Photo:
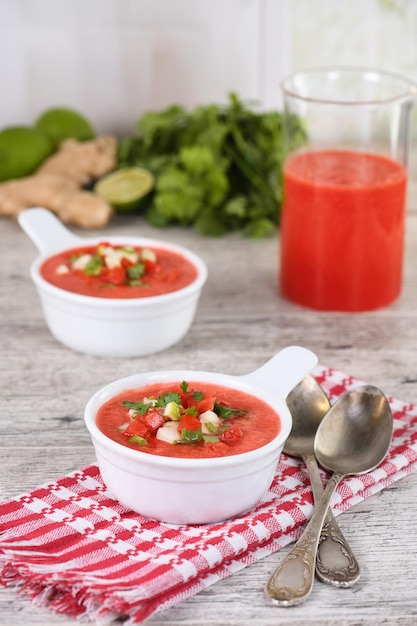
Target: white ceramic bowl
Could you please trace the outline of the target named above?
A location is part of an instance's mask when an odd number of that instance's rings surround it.
[[[86,405],[84,418],[93,442],[102,478],[113,497],[132,510],[160,521],[179,524],[204,524],[223,520],[247,511],[257,503],[270,487],[283,446],[292,426],[291,416],[285,402],[286,395],[314,366],[318,360],[313,353],[301,347],[293,346],[283,350],[259,369],[246,376],[236,376],[200,371],[163,371],[137,374],[112,382],[95,393]],[[123,391],[158,382],[177,382],[182,380],[210,382],[237,389],[260,398],[270,405],[278,414],[281,420],[281,430],[273,440],[260,448],[240,454],[218,458],[192,459],[157,456],[130,449],[110,439],[100,431],[96,424],[96,415],[100,406],[116,395]]]
[[[193,263],[197,270],[197,276],[193,283],[179,290],[163,295],[143,298],[123,299],[96,298],[69,292],[50,284],[40,275],[40,267],[47,258],[66,249],[97,244],[104,238],[82,238],[74,235],[48,210],[41,208],[33,208],[21,213],[18,219],[21,226],[38,247],[41,255],[31,264],[31,276],[39,295],[47,324],[52,334],[65,345],[77,351],[97,356],[136,357],[158,352],[173,345],[182,339],[189,329],[193,321],[201,292],[207,278],[207,268],[202,259],[184,247],[148,238],[132,237],[112,237],[106,235],[105,239],[111,244],[163,248],[177,252]]]

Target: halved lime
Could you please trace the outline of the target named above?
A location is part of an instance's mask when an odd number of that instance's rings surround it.
[[[94,188],[95,193],[107,201],[117,212],[132,212],[138,208],[142,201],[150,192],[154,186],[154,176],[149,170],[137,167],[130,167],[114,171],[100,179],[96,184]]]

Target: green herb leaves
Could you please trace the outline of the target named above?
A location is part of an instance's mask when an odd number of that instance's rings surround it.
[[[178,393],[174,392],[160,394],[157,398],[149,398],[136,402],[126,400],[122,402],[122,406],[127,408],[133,410],[134,414],[145,415],[151,407],[155,407],[159,408],[164,407],[171,402],[179,404],[181,403],[181,399]]]
[[[97,276],[100,275],[104,264],[103,260],[100,256],[96,255],[92,255],[88,262],[86,264],[84,270],[87,275]]]
[[[195,430],[188,430],[184,428],[181,431],[181,443],[194,443],[203,441],[203,437],[201,428],[199,428]]]
[[[130,437],[128,441],[131,443],[137,444],[141,446],[146,445],[148,443],[146,439],[138,435],[132,435],[134,436]]]
[[[147,413],[148,409],[154,406],[154,402],[152,401],[145,402],[143,401],[134,402],[128,401],[127,400],[122,402],[122,406],[123,406],[129,409],[133,410],[134,414],[144,415]]]
[[[145,271],[145,267],[143,263],[138,263],[135,265],[133,265],[127,268],[127,274],[130,280],[138,280],[144,275]]]
[[[213,105],[199,106],[189,112],[180,106],[172,106],[160,112],[146,112],[136,123],[140,135],[121,140],[119,146],[119,168],[135,165],[147,168],[156,176],[156,185],[151,204],[146,212],[147,220],[158,227],[174,223],[193,227],[205,235],[221,235],[229,231],[238,230],[251,237],[263,237],[275,230],[279,220],[279,208],[282,196],[281,175],[285,154],[282,114],[275,112],[258,113],[242,103],[236,94],[230,94],[228,106]],[[300,146],[305,143],[306,135],[300,121],[294,117],[287,148]]]
[[[156,399],[155,407],[163,407],[167,405],[167,404],[171,402],[175,402],[179,405],[181,403],[181,399],[179,394],[176,392],[169,392],[167,393],[163,392],[163,393],[159,395]]]
[[[229,408],[222,405],[216,402],[215,401],[214,408],[214,412],[222,418],[226,420],[236,415],[244,413],[247,413],[247,410]]]

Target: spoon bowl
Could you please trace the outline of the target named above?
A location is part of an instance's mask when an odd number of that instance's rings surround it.
[[[314,439],[318,428],[324,417],[331,407],[330,401],[322,388],[313,376],[307,375],[290,393],[287,398],[287,404],[293,419],[292,428],[290,434],[285,443],[284,451],[291,456],[301,456],[305,454],[310,454],[314,452]]]
[[[376,388],[371,386],[362,386],[347,393],[335,403],[327,419],[323,420],[318,428],[314,443],[314,452],[318,461],[323,468],[331,472],[339,472],[347,475],[354,474],[358,475],[370,471],[376,467],[386,455],[390,444],[392,433],[392,417],[386,397]]]
[[[292,417],[292,428],[284,447],[284,453],[294,456],[301,456],[306,465],[309,475],[313,494],[314,502],[318,501],[323,491],[323,487],[314,451],[314,442],[317,430],[331,406],[329,399],[320,385],[312,376],[308,375],[287,395],[287,404]],[[337,587],[351,587],[360,577],[360,567],[350,547],[338,525],[330,509],[329,509],[322,529],[318,546],[315,568],[317,577],[324,582]]]
[[[272,575],[266,586],[265,593],[272,603],[278,606],[288,607],[305,601],[313,588],[315,564],[320,535],[332,496],[341,480],[349,475],[363,474],[376,468],[386,456],[392,439],[393,423],[390,407],[387,399],[380,390],[372,386],[361,386],[343,395],[327,413],[318,428],[315,440],[314,449],[317,459],[328,470],[333,472],[309,522],[302,535]]]

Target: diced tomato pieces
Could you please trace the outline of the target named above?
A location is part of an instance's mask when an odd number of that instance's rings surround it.
[[[155,431],[164,424],[164,418],[160,413],[155,410],[150,409],[143,418],[143,421],[148,427],[151,431]]]
[[[240,428],[236,425],[232,425],[231,427],[220,433],[219,437],[220,441],[229,445],[234,445],[241,438],[243,433]]]
[[[124,435],[129,436],[138,435],[146,439],[150,436],[151,432],[148,426],[143,422],[139,419],[134,419],[129,425],[123,432]]]
[[[199,414],[204,412],[208,410],[213,410],[216,397],[214,393],[204,393],[202,400],[196,400],[193,391],[188,391],[181,394],[182,404],[185,408],[195,407]]]
[[[194,401],[193,405],[196,407],[199,413],[202,413],[209,410],[212,411],[215,403],[216,397],[214,393],[209,393],[211,394],[205,394],[202,400],[198,402]]]
[[[183,413],[180,418],[178,428],[180,433],[184,429],[188,431],[195,431],[199,428],[201,428],[201,423],[199,419],[195,415]]]
[[[161,268],[159,264],[148,259],[141,260],[141,261],[144,265],[146,274],[156,273],[161,271]]]
[[[106,271],[105,277],[105,281],[116,285],[123,285],[126,281],[127,276],[125,267],[115,267]]]
[[[136,264],[129,258],[125,257],[124,256],[121,260],[121,264],[124,269],[126,270],[130,267],[131,267]]]
[[[179,392],[181,404],[184,408],[188,408],[188,404],[189,398],[192,394],[189,392],[183,392],[181,389]]]

